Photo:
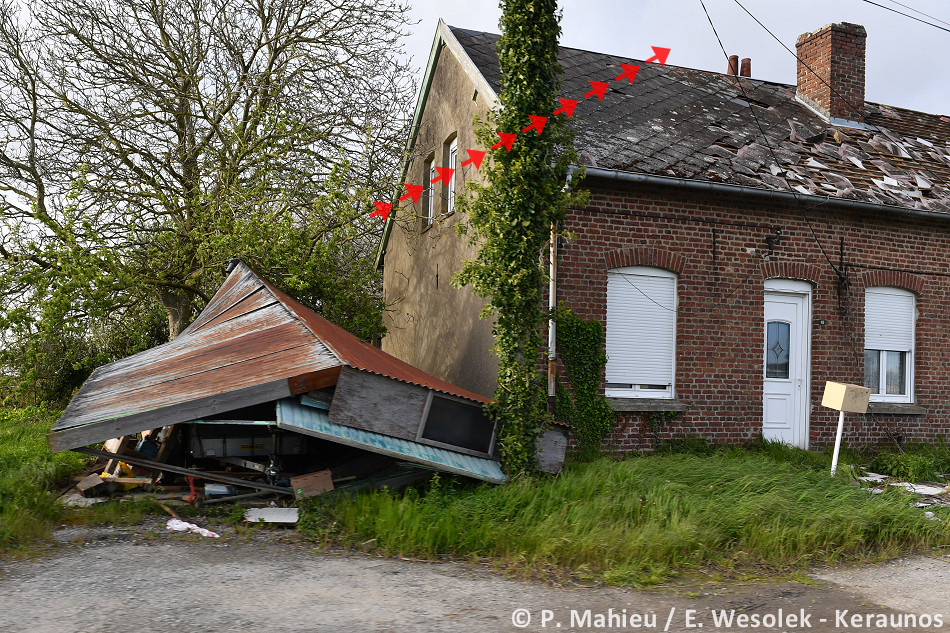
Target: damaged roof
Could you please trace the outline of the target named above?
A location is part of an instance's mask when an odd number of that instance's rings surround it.
[[[173,341],[98,368],[80,389],[48,436],[51,449],[56,452],[133,433],[283,398],[334,384],[344,366],[350,367],[479,403],[488,399],[435,378],[358,339],[275,288],[240,262],[194,322]]]
[[[558,58],[562,68],[560,96],[578,99],[592,88],[588,81],[607,81],[621,72],[620,63],[640,65],[634,84],[612,82],[602,102],[593,99],[583,100],[574,116],[576,150],[586,165],[599,168],[730,184],[766,190],[845,199],[937,213],[950,213],[950,117],[865,102],[865,129],[832,126],[795,98],[796,86],[668,65],[662,66],[628,58],[562,47]],[[499,35],[450,27],[454,36],[496,94],[501,92],[500,71],[495,48]]]

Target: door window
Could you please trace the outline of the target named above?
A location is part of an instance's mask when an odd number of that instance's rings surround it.
[[[766,342],[766,378],[789,379],[790,355],[790,323],[781,321],[771,321],[767,323]]]

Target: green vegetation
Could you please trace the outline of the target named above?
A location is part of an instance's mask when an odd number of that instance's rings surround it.
[[[877,454],[869,465],[869,469],[874,472],[913,482],[927,480],[932,481],[939,480],[939,476],[950,474],[950,447],[942,441],[937,445],[923,444],[914,444],[904,447],[900,452],[884,451]]]
[[[53,527],[67,512],[57,500],[57,494],[49,489],[57,482],[65,481],[71,473],[82,468],[89,458],[76,453],[69,452],[52,455],[47,447],[45,436],[59,414],[41,407],[15,410],[0,409],[0,553],[28,545],[34,541],[48,537]]]
[[[558,478],[520,479],[505,487],[467,485],[437,479],[424,494],[412,489],[398,493],[381,491],[316,498],[305,505],[301,529],[313,539],[353,546],[374,538],[383,554],[428,558],[454,557],[491,559],[527,574],[561,574],[624,585],[653,584],[681,570],[715,567],[728,571],[785,572],[811,564],[892,556],[912,548],[950,544],[947,510],[941,510],[942,522],[928,521],[920,510],[909,506],[910,498],[897,489],[877,496],[848,483],[846,476],[829,477],[827,456],[767,443],[750,450],[736,449],[711,450],[703,456],[705,442],[694,442],[688,453],[675,452],[623,461],[602,460],[572,464]]]
[[[471,285],[478,295],[489,298],[483,316],[497,316],[494,326],[495,351],[499,359],[498,386],[487,413],[500,422],[497,445],[506,471],[512,476],[535,469],[537,439],[546,417],[546,394],[537,369],[543,328],[542,289],[545,274],[538,257],[548,242],[553,227],[563,218],[572,196],[564,191],[568,166],[578,162],[573,152],[572,134],[564,116],[550,117],[557,105],[559,20],[556,0],[510,0],[502,3],[501,38],[497,45],[501,76],[500,108],[492,112],[486,124],[476,130],[481,146],[490,147],[499,141],[496,133],[518,134],[510,151],[496,150],[481,171],[487,184],[467,183],[471,196],[460,200],[460,209],[468,214],[468,225],[459,224],[460,230],[471,229],[469,236],[479,249],[477,259],[465,263],[452,282],[460,286]],[[531,123],[530,116],[547,117],[542,130],[518,133]]]
[[[599,450],[603,439],[610,431],[616,419],[616,414],[601,391],[601,384],[607,359],[604,350],[604,327],[599,321],[579,319],[572,310],[561,305],[555,312],[555,317],[559,350],[573,394],[569,393],[559,380],[556,384],[555,419],[572,426],[581,450],[585,454]]]

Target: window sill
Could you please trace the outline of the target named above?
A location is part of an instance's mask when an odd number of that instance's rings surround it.
[[[926,415],[929,411],[917,403],[872,402],[868,403],[868,412],[875,414],[910,415]]]
[[[616,412],[649,412],[672,411],[681,412],[689,409],[690,405],[676,398],[628,398],[608,397],[607,399],[612,409]]]

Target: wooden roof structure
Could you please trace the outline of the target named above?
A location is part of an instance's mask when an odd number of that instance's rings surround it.
[[[238,264],[195,321],[173,341],[98,368],[82,386],[48,436],[51,451],[58,452],[162,426],[190,421],[335,385],[344,366],[418,386],[481,404],[488,402],[486,398],[437,379],[356,338],[274,287],[243,263]]]

